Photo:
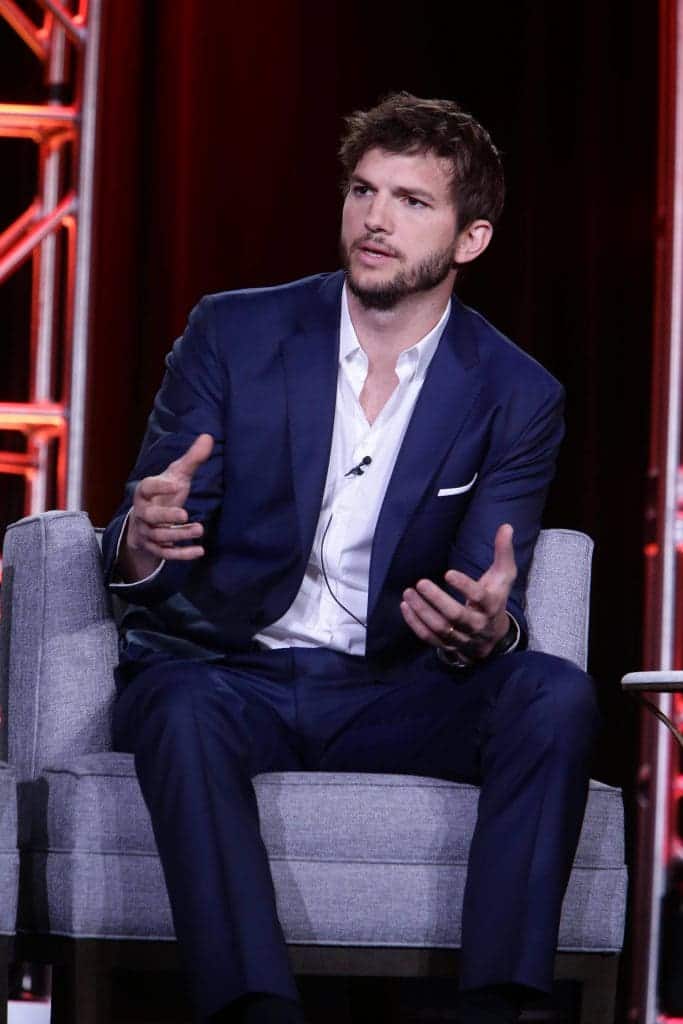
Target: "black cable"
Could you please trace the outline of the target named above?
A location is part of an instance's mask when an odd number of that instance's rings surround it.
[[[361,620],[348,608],[340,601],[334,593],[330,585],[327,574],[324,561],[324,544],[333,518],[333,514],[330,515],[321,540],[320,557],[321,567],[324,580],[330,595],[337,604],[343,610],[356,622],[364,629],[367,630],[367,624]]]

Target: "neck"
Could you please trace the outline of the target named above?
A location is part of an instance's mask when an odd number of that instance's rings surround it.
[[[347,292],[349,313],[360,345],[364,349],[370,364],[389,364],[393,367],[400,353],[414,345],[434,328],[441,318],[451,295],[453,282],[449,281],[427,293],[408,296],[390,310],[366,309],[349,288]]]

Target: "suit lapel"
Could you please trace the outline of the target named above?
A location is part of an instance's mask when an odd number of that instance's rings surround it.
[[[471,327],[458,300],[454,296],[451,314],[421,389],[389,482],[376,526],[371,560],[368,605],[368,621],[383,587],[392,558],[408,523],[439,467],[461,431],[480,389],[477,346]]]
[[[306,559],[312,545],[322,500],[330,453],[335,410],[338,365],[339,327],[343,273],[330,274],[322,283],[319,292],[320,302],[313,308],[306,306],[302,313],[299,330],[282,344],[282,356],[285,368],[293,484],[301,534],[302,551]]]

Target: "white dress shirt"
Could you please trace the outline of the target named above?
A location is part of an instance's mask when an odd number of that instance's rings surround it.
[[[332,445],[322,505],[307,570],[294,602],[281,618],[253,638],[269,648],[322,646],[354,655],[365,654],[370,559],[376,522],[403,438],[426,374],[450,314],[450,300],[437,325],[418,342],[400,354],[395,367],[399,383],[372,425],[367,421],[359,400],[368,370],[368,358],[359,343],[349,314],[347,294],[344,286],[341,304],[339,366]],[[346,474],[368,457],[372,461],[363,467],[363,473]]]

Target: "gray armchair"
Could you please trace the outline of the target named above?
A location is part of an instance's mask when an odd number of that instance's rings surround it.
[[[17,917],[17,899],[19,884],[19,854],[17,846],[17,814],[16,781],[13,771],[6,765],[0,762],[0,1024],[7,1024],[8,974],[8,965],[11,957]]]
[[[114,967],[168,967],[176,964],[173,926],[149,819],[136,780],[132,756],[110,752],[109,713],[114,694],[112,672],[117,657],[116,630],[102,581],[97,536],[84,513],[52,512],[17,522],[7,531],[4,556],[3,607],[8,635],[10,761],[20,778],[20,838],[22,865],[18,929],[21,956],[54,964],[53,1021],[71,1024],[103,1024],[109,1014],[109,974]],[[270,854],[280,914],[296,970],[306,974],[401,975],[452,974],[457,968],[461,902],[468,849],[477,809],[477,788],[431,779],[399,776],[289,773],[264,775],[255,780],[265,842]],[[581,1024],[611,1023],[617,966],[622,942],[626,894],[621,793],[592,782],[586,819],[562,915],[556,975],[582,982]],[[565,656],[585,666],[591,543],[586,536],[566,531],[545,531],[537,544],[528,593],[531,646]]]

